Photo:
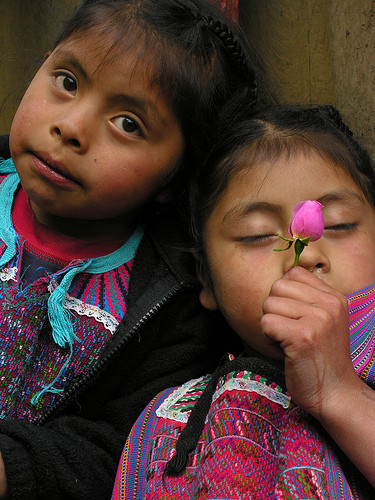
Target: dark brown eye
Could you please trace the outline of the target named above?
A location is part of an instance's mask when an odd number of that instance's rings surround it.
[[[131,133],[137,130],[138,128],[137,124],[135,121],[128,117],[123,117],[122,126],[124,130],[125,131]]]
[[[137,120],[127,115],[126,116],[122,115],[112,119],[112,121],[116,127],[120,129],[120,130],[129,134],[142,136],[142,130]]]
[[[64,74],[61,74],[56,77],[56,84],[61,88],[66,91],[70,93],[75,93],[77,89],[77,84],[74,78],[68,75]]]

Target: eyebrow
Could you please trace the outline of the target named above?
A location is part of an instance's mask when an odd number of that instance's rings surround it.
[[[316,200],[325,206],[333,202],[337,202],[338,201],[347,203],[351,201],[358,201],[362,204],[366,203],[366,200],[365,196],[350,190],[344,189],[323,195]]]
[[[241,202],[228,210],[221,221],[224,222],[228,219],[235,219],[247,216],[256,211],[278,214],[283,210],[280,205],[262,201],[257,201],[255,202]],[[363,204],[367,201],[359,194],[350,190],[343,189],[326,194],[315,200],[319,202],[324,206],[328,205],[335,202],[341,202],[347,204],[353,201],[357,201]]]
[[[88,74],[74,54],[70,51],[62,47],[57,47],[52,56],[56,57],[56,63],[60,63],[59,58],[65,64],[73,67],[87,80],[89,79]]]
[[[145,113],[150,113],[163,124],[166,122],[154,103],[146,99],[140,98],[126,94],[116,94],[111,97],[111,101],[116,104],[133,105]],[[55,55],[63,59],[63,63],[72,67],[87,81],[91,78],[75,55],[71,52],[63,48],[59,48],[55,50]]]
[[[244,217],[255,211],[260,211],[274,213],[278,213],[282,208],[278,205],[263,201],[258,201],[256,202],[240,203],[236,205],[230,209],[228,211],[224,216],[222,221],[224,222],[227,219],[235,219],[239,218]]]

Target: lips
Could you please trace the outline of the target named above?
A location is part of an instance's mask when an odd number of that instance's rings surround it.
[[[52,158],[49,155],[37,152],[32,153],[33,166],[35,170],[42,176],[46,178],[53,183],[61,185],[78,184],[77,180],[73,178],[66,167],[63,163]]]

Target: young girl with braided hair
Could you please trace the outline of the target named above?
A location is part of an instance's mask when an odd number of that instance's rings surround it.
[[[123,452],[114,489],[113,500],[170,498],[187,499],[331,499],[373,499],[375,483],[375,391],[375,178],[369,157],[358,145],[334,108],[327,106],[304,109],[291,105],[263,111],[236,125],[218,142],[205,168],[199,172],[191,189],[193,231],[202,287],[200,298],[202,305],[210,310],[219,309],[230,326],[245,344],[241,356],[224,358],[214,373],[165,391],[154,398],[133,427]],[[274,252],[284,248],[290,222],[295,204],[305,200],[316,200],[323,205],[324,229],[321,239],[308,243],[299,258],[299,265],[293,268],[293,251]]]
[[[183,226],[176,212],[189,175],[200,168],[220,126],[228,127],[242,108],[255,106],[258,86],[253,67],[253,57],[238,27],[232,24],[207,0],[86,0],[81,3],[30,84],[15,115],[10,134],[10,158],[0,163],[0,286],[1,302],[0,325],[0,497],[10,499],[109,499],[118,462],[130,428],[145,405],[158,391],[207,372],[215,365],[230,340],[217,335],[216,321],[201,308],[191,254],[180,249],[186,244]]]

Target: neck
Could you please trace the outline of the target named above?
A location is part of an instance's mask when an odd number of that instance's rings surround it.
[[[263,360],[274,366],[284,372],[285,370],[285,364],[284,359],[279,359],[271,358],[260,353],[247,344],[244,345],[245,349],[246,356],[253,357]]]
[[[127,218],[121,217],[99,220],[64,218],[40,211],[36,205],[30,199],[30,205],[37,221],[41,224],[52,230],[70,237],[80,240],[92,242],[121,241],[126,242],[132,234],[136,226],[135,218]]]

